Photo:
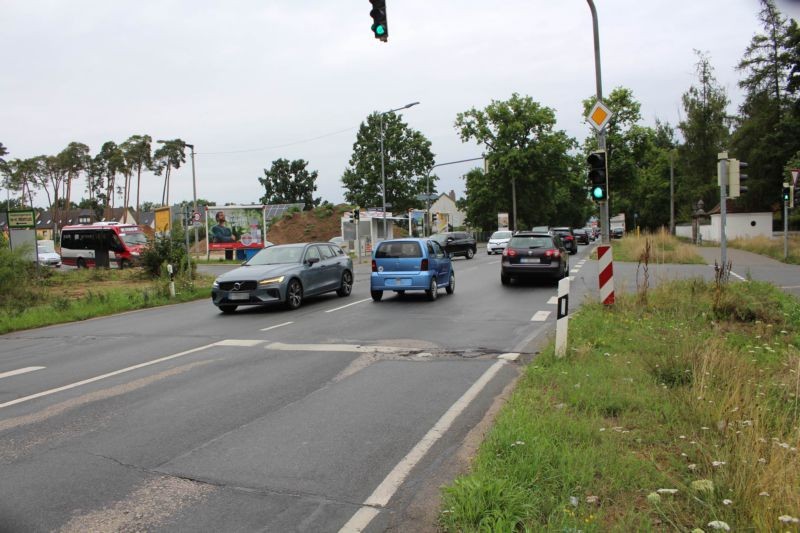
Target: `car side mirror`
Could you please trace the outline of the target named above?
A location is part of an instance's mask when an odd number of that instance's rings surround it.
[[[312,257],[307,259],[307,264],[310,266],[312,266],[320,261],[321,260],[317,257]]]
[[[450,242],[454,241],[454,238],[452,237],[448,237],[446,240],[446,242]]]

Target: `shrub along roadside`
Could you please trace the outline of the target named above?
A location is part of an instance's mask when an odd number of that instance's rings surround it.
[[[570,349],[566,358],[554,358],[552,345],[526,368],[525,375],[479,451],[471,472],[444,489],[440,526],[447,531],[511,531],[534,530],[582,531],[711,530],[727,525],[733,530],[797,530],[800,513],[800,461],[797,448],[800,437],[800,303],[770,285],[750,282],[716,286],[699,280],[665,283],[649,293],[647,299],[622,295],[612,309],[588,303],[570,320]]]

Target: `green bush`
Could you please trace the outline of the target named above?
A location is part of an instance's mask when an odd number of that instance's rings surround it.
[[[0,306],[7,306],[12,307],[20,305],[25,306],[30,304],[35,297],[30,288],[41,281],[36,269],[35,264],[24,257],[23,250],[12,250],[7,247],[0,247]]]
[[[186,273],[187,267],[187,254],[184,242],[176,238],[175,232],[169,237],[157,238],[150,242],[143,252],[140,259],[145,270],[154,278],[160,277],[166,273],[166,265],[171,263],[176,274]],[[191,277],[194,277],[194,272],[196,268],[195,263],[191,263]]]

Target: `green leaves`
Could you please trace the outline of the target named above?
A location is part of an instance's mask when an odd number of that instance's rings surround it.
[[[264,169],[264,177],[258,179],[265,189],[265,194],[259,201],[264,204],[305,203],[304,209],[309,210],[320,204],[321,198],[313,198],[313,194],[317,189],[316,182],[318,175],[317,171],[310,172],[305,169],[309,163],[301,159],[292,161],[283,158],[273,161],[270,169]]]

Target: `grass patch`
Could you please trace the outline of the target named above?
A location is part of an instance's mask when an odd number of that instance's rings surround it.
[[[800,518],[800,350],[800,302],[767,284],[753,282],[719,286],[698,279],[669,282],[649,291],[646,303],[635,295],[619,295],[614,308],[588,303],[570,320],[570,346],[567,357],[555,358],[552,345],[531,363],[479,451],[471,472],[444,489],[440,525],[444,531],[596,531],[711,530],[710,521],[724,521],[732,530],[797,531],[799,526],[784,517]]]
[[[790,236],[788,240],[788,260],[784,255],[784,241],[783,237],[777,238],[761,237],[743,238],[734,239],[727,242],[730,247],[740,249],[767,256],[782,262],[793,264],[800,264],[800,236]]]
[[[705,264],[704,260],[696,253],[693,245],[685,243],[684,243],[663,229],[655,233],[643,232],[640,236],[630,233],[621,239],[612,239],[614,261],[639,262],[646,250],[647,243],[650,243],[650,255],[649,262],[659,264]]]
[[[26,293],[22,299],[0,306],[0,334],[27,329],[103,316],[121,312],[205,298],[210,298],[210,289],[213,276],[197,276],[191,283],[188,279],[176,278],[176,298],[169,298],[169,279],[165,276],[155,280],[150,278],[140,269],[115,270],[97,269],[76,270],[67,272],[54,272],[43,269],[40,276],[29,278]]]

